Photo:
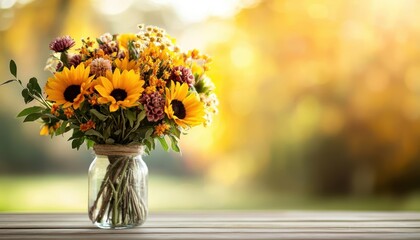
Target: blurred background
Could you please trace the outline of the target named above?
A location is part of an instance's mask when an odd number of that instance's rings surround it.
[[[197,48],[213,57],[210,74],[215,83],[220,102],[219,111],[211,127],[197,127],[181,140],[182,156],[158,149],[145,159],[150,171],[149,190],[149,205],[152,211],[175,209],[321,209],[368,210],[420,210],[420,14],[420,0],[216,0],[208,1],[186,0],[175,1],[165,0],[150,1],[142,0],[0,0],[0,82],[11,79],[8,67],[10,58],[16,60],[20,79],[26,81],[34,75],[44,85],[50,73],[43,70],[50,53],[47,44],[57,36],[70,35],[78,42],[82,37],[96,37],[104,33],[136,32],[138,23],[160,26],[177,39],[182,50]],[[18,85],[0,86],[0,211],[87,211],[87,169],[94,156],[90,150],[72,150],[66,136],[52,139],[39,136],[40,124],[24,123],[15,116],[25,107]]]

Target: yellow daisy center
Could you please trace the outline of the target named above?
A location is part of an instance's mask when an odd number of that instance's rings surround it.
[[[114,88],[110,94],[116,101],[121,101],[125,100],[127,96],[127,92],[123,89],[117,88],[115,90]]]
[[[79,95],[81,91],[80,90],[80,85],[71,85],[67,87],[64,92],[64,97],[66,101],[73,103],[75,98]]]
[[[174,115],[180,119],[184,119],[186,116],[186,110],[184,105],[181,101],[177,100],[172,100],[171,103],[172,108],[174,112]]]

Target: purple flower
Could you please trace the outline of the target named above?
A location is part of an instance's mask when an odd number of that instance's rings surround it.
[[[69,36],[62,36],[64,37],[59,37],[52,41],[49,45],[50,49],[56,52],[62,52],[67,51],[67,50],[75,45],[75,41]]]
[[[170,79],[176,82],[185,83],[186,83],[190,86],[193,86],[195,83],[195,79],[190,69],[183,66],[177,66],[173,68],[171,74]]]
[[[149,94],[145,94],[141,97],[140,101],[144,106],[146,110],[146,112],[147,118],[149,122],[156,122],[164,118],[165,114],[164,112],[165,100],[162,95],[158,92],[156,92]]]
[[[75,55],[74,55],[70,58],[69,63],[70,67],[71,66],[77,67],[82,61],[82,59],[81,55],[77,54]]]

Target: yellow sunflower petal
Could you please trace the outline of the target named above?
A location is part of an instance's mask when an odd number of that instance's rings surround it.
[[[46,125],[45,125],[41,128],[40,133],[40,135],[45,136],[49,135],[49,127]]]
[[[117,103],[112,103],[110,106],[110,112],[114,112],[118,110],[119,107]]]

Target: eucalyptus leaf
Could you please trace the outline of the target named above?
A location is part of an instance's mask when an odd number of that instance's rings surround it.
[[[32,101],[33,100],[35,99],[30,95],[30,94],[28,89],[26,88],[22,90],[22,93],[21,93],[23,97],[26,104]]]
[[[17,78],[17,66],[15,62],[13,61],[15,60],[10,60],[9,66],[10,72],[11,74]]]
[[[0,85],[0,86],[3,85],[7,84],[11,82],[16,81],[15,79],[11,79],[9,80],[8,80],[4,82],[1,84]]]
[[[41,111],[45,109],[44,108],[39,106],[32,106],[34,107],[30,107],[23,110],[16,116],[18,117],[22,117],[28,115],[32,113],[36,113]]]
[[[28,89],[33,93],[35,93],[39,95],[40,96],[42,95],[42,91],[41,88],[38,83],[37,79],[34,77],[32,77],[29,81],[28,85]]]
[[[85,132],[85,135],[94,136],[96,136],[102,139],[103,139],[103,135],[99,132],[93,129],[89,129],[89,130]]]
[[[44,115],[41,113],[32,113],[28,115],[27,115],[24,120],[24,122],[29,122],[34,121],[38,119]]]
[[[103,121],[107,119],[109,117],[101,113],[95,109],[91,109],[90,112],[100,120]]]

